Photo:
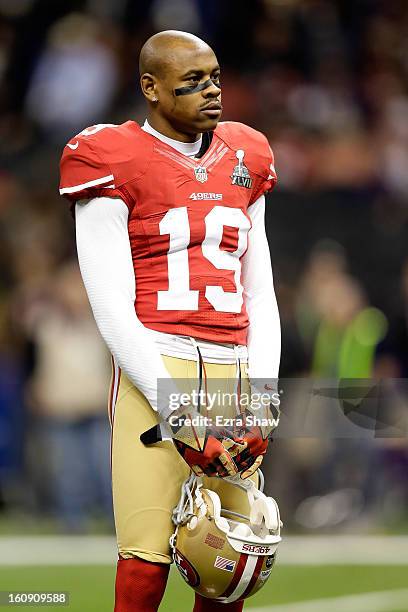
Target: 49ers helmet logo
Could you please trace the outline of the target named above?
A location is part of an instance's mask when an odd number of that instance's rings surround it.
[[[188,560],[176,549],[173,556],[175,562],[179,571],[186,582],[192,587],[197,587],[200,583],[200,579],[198,573]]]

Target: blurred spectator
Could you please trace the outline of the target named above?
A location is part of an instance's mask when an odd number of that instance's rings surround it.
[[[36,434],[30,441],[30,468],[35,479],[49,484],[54,510],[66,529],[80,531],[84,528],[91,511],[98,510],[99,514],[107,519],[111,517],[111,502],[109,456],[109,429],[106,410],[107,384],[109,364],[107,352],[95,326],[77,265],[68,262],[47,285],[40,301],[37,295],[25,295],[25,303],[22,310],[25,329],[34,344],[34,369],[27,391],[27,401],[32,413],[32,425]]]
[[[198,34],[201,30],[200,17],[197,4],[194,0],[173,0],[171,3],[166,0],[153,0],[151,9],[153,24],[158,31],[168,29],[167,24],[172,23],[172,29],[187,31]]]
[[[100,122],[107,111],[115,93],[118,79],[117,64],[112,50],[103,39],[100,25],[89,17],[80,14],[72,13],[55,23],[49,31],[47,45],[36,66],[28,92],[26,107],[28,116],[40,124],[47,133],[51,140],[58,142],[70,137],[88,125]]]
[[[299,326],[309,347],[313,346],[312,374],[317,377],[350,378],[371,378],[374,372],[375,357],[378,345],[386,336],[388,324],[382,312],[369,306],[360,284],[348,274],[345,268],[346,262],[340,248],[334,249],[336,245],[332,244],[315,251],[303,279],[303,288],[298,297]]]
[[[408,279],[408,257],[403,264],[402,273],[400,281],[400,285],[397,290],[391,327],[390,332],[381,347],[381,355],[376,372],[377,376],[386,376],[396,378],[402,378],[406,379],[408,376]]]

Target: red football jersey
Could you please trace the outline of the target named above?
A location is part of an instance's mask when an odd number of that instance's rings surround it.
[[[100,124],[84,130],[66,145],[61,161],[60,193],[73,203],[80,199],[104,196],[121,198],[129,208],[128,228],[136,281],[136,314],[146,327],[165,332],[191,336],[209,341],[246,344],[248,322],[241,281],[241,259],[248,246],[248,233],[252,224],[246,210],[261,195],[272,188],[276,181],[272,151],[265,137],[260,133],[240,123],[226,122],[218,124],[209,149],[201,159],[187,157],[143,130],[132,120],[120,125]]]

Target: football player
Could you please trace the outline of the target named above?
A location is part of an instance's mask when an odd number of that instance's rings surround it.
[[[140,53],[140,85],[147,104],[147,119],[141,127],[132,119],[120,125],[102,124],[87,128],[68,142],[62,155],[60,193],[70,201],[75,215],[77,246],[80,267],[95,319],[113,358],[113,375],[109,406],[112,429],[112,482],[119,555],[116,583],[115,612],[157,611],[164,593],[171,558],[169,538],[173,531],[171,514],[179,498],[180,486],[191,470],[222,486],[222,477],[236,474],[253,479],[267,448],[269,432],[255,426],[218,434],[209,427],[205,432],[171,424],[174,441],[157,441],[149,433],[173,415],[168,400],[170,391],[180,391],[177,381],[198,378],[208,384],[217,379],[228,389],[249,387],[249,381],[277,379],[280,355],[280,326],[264,224],[265,194],[276,182],[272,151],[264,135],[240,123],[222,122],[220,67],[212,48],[188,32],[164,31],[148,39]],[[243,603],[220,604],[196,594],[194,610],[241,611]],[[158,391],[158,380],[166,380],[166,394]],[[180,405],[176,414],[188,415],[189,407]]]

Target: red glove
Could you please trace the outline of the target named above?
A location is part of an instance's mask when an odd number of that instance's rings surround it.
[[[230,453],[222,442],[227,438],[221,440],[207,431],[205,438],[198,441],[194,448],[182,440],[173,437],[174,445],[180,454],[197,476],[222,476],[220,477],[232,476],[238,473],[236,465]],[[231,440],[230,448],[235,448],[236,444]]]
[[[275,404],[277,396],[270,393],[274,390],[266,385],[260,393],[256,396],[253,391],[251,404],[240,417],[243,424],[239,431],[234,434],[231,441],[233,445],[231,447],[229,439],[224,439],[223,444],[230,454],[234,461],[242,479],[248,478],[259,468],[267,451],[270,435],[278,425],[280,416],[279,405]]]
[[[150,445],[165,439],[172,439],[176,449],[197,476],[219,476],[224,477],[237,475],[238,470],[228,449],[237,454],[241,447],[230,438],[231,432],[203,425],[194,426],[191,422],[193,417],[200,416],[196,413],[192,413],[188,408],[182,408],[173,420],[169,419],[166,423],[164,437],[160,424],[154,426],[141,434],[140,439],[143,444]]]
[[[258,427],[254,427],[241,437],[234,437],[231,441],[234,446],[230,446],[230,440],[224,439],[223,444],[230,454],[242,479],[245,479],[252,475],[260,466],[266,453],[268,445],[268,439],[263,439],[261,431]]]
[[[232,441],[229,430],[217,428],[200,421],[198,425],[193,424],[194,420],[200,417],[198,413],[193,411],[188,407],[181,407],[174,419],[168,419],[168,425],[172,432],[172,438],[176,449],[197,476],[233,476],[239,472],[229,450],[238,453],[240,448]],[[228,443],[228,449],[222,442]]]

